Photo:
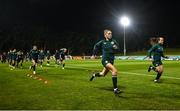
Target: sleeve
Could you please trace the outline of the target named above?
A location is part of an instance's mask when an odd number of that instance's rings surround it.
[[[114,50],[118,51],[119,49],[119,45],[117,41],[115,40],[113,40],[115,44],[113,46]]]
[[[97,55],[98,51],[102,46],[103,40],[100,41],[94,45],[93,51],[93,55]]]
[[[28,55],[30,57],[32,57],[32,51],[31,49]]]
[[[157,45],[155,45],[150,49],[148,51],[148,57],[151,58],[152,53],[157,47]]]
[[[59,57],[62,58],[62,50],[59,54]]]

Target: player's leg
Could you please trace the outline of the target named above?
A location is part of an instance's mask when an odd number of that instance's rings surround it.
[[[115,95],[116,94],[120,93],[120,91],[117,86],[117,74],[118,72],[116,68],[110,63],[109,62],[106,66],[106,68],[112,72],[112,79],[114,90]]]
[[[21,68],[22,68],[24,60],[23,61],[23,57],[20,62]]]
[[[60,65],[60,59],[57,59],[57,65]]]
[[[40,67],[42,67],[43,61],[43,59],[38,60],[40,61]]]
[[[12,61],[12,68],[15,69],[16,61],[14,58]]]
[[[95,77],[105,77],[109,71],[108,69],[104,67],[102,71],[100,72],[99,72],[92,74],[92,77],[90,79],[91,82]]]
[[[65,60],[61,60],[62,68],[63,70],[65,66]]]
[[[50,65],[50,59],[51,58],[47,57],[47,65]]]
[[[160,78],[163,72],[163,65],[158,65],[160,66],[156,67],[157,71],[157,75],[154,81],[155,82],[159,82],[160,80]]]
[[[16,65],[17,69],[19,67],[20,59],[18,57]]]
[[[36,60],[32,59],[32,64],[31,69],[33,69],[33,74],[36,74]]]
[[[150,72],[152,70],[156,72],[157,72],[156,66],[157,68],[157,63],[158,62],[154,61],[152,62],[153,66],[151,64],[148,68],[148,72]]]

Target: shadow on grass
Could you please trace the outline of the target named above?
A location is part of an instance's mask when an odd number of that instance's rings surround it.
[[[167,79],[160,79],[160,81],[156,83],[154,81],[154,79],[150,80],[150,82],[157,84],[161,85],[165,84],[170,85],[178,85],[179,87],[180,83],[179,81],[178,83],[176,79],[176,81],[170,81]]]
[[[113,94],[117,97],[124,98],[128,98],[123,95],[122,94],[126,92],[124,90],[127,88],[123,86],[118,86],[118,88],[122,91],[118,94]],[[102,90],[103,90],[114,93],[113,91],[113,87],[108,87],[102,86],[104,87],[94,87],[99,89]]]

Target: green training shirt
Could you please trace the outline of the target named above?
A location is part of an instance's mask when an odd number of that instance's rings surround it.
[[[118,42],[117,44],[116,40],[112,39],[107,40],[105,39],[100,41],[94,45],[93,54],[96,55],[98,50],[102,50],[102,58],[105,59],[109,59],[114,60],[114,55],[115,53],[118,49]]]
[[[165,57],[163,53],[163,46],[160,44],[156,44],[152,46],[151,49],[148,50],[148,55],[151,59],[151,55],[153,54],[153,57],[154,61],[160,61],[161,59],[161,57]]]

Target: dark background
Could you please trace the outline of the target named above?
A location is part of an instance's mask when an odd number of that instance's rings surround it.
[[[120,46],[121,52],[123,52],[123,28],[119,22],[119,18],[124,14],[128,16],[131,20],[131,25],[126,28],[126,34],[127,52],[146,50],[149,48],[148,41],[149,37],[154,37],[161,36],[165,37],[165,48],[179,48],[180,46],[179,30],[180,20],[180,2],[177,0],[109,0],[43,0],[0,0],[0,51],[6,51],[12,48],[16,48],[19,50],[29,51],[32,47],[32,45],[36,45],[40,48],[47,50],[48,49],[52,50],[59,49],[63,47],[70,49],[73,55],[81,55],[84,53],[89,56],[92,52],[93,45],[98,41],[103,38],[103,30],[107,28],[111,29],[113,32],[113,37],[119,42]]]

